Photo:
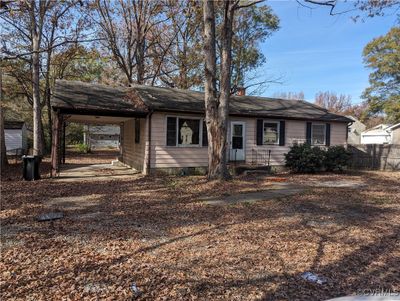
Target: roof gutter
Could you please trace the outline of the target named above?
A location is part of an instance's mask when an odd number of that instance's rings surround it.
[[[97,109],[93,109],[73,108],[69,108],[53,106],[53,110],[55,111],[59,110],[61,114],[76,115],[82,115],[99,116],[122,117],[145,117],[148,113],[149,112],[140,111],[136,111],[128,110],[130,111],[122,110],[117,110]]]

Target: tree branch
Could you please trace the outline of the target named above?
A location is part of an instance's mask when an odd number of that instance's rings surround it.
[[[266,0],[257,0],[255,1],[247,3],[249,4],[237,5],[236,4],[235,9],[238,9],[250,7],[257,4],[264,2]]]
[[[54,45],[50,47],[45,48],[39,51],[40,53],[45,52],[64,45],[78,43],[86,43],[96,41],[105,40],[101,38],[95,38],[97,39],[78,40],[74,40],[64,41]],[[29,52],[18,54],[11,56],[1,57],[2,60],[11,60],[23,58],[23,57],[31,55],[36,52],[32,51],[31,51]]]

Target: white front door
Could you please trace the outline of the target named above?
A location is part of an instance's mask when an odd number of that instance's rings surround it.
[[[233,121],[231,122],[230,137],[231,135],[230,143],[230,147],[229,160],[232,161],[244,161],[245,159],[245,122]]]

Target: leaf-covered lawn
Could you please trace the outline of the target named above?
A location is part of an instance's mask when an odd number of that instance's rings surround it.
[[[208,182],[202,177],[146,177],[139,175],[122,180],[92,181],[66,183],[45,179],[34,182],[19,181],[20,166],[13,166],[4,172],[1,185],[1,300],[128,300],[133,296],[130,286],[134,282],[142,293],[139,300],[322,300],[332,297],[354,294],[369,289],[400,290],[400,173],[370,173],[341,175],[280,175],[273,179],[258,176],[236,178],[229,183]],[[209,195],[223,195],[268,188],[283,180],[304,185],[312,181],[350,180],[366,183],[366,187],[357,189],[308,187],[302,194],[288,198],[225,206],[211,206],[198,202],[197,198]],[[65,218],[52,222],[36,222],[36,215],[46,212],[60,210],[65,213]],[[301,279],[300,273],[311,271],[329,279],[326,285],[313,284]],[[45,161],[43,170],[49,167]]]

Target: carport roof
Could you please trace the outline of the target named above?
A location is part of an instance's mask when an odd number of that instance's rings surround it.
[[[194,113],[204,113],[204,93],[195,91],[140,85],[134,85],[131,87],[114,87],[103,85],[64,80],[56,82],[56,86],[52,101],[53,108],[64,110],[81,110],[101,113],[102,111],[113,112],[138,113],[146,114],[149,110]],[[352,120],[344,116],[332,113],[325,109],[305,101],[301,100],[291,100],[251,96],[232,96],[230,104],[230,114],[234,115],[272,118],[302,119],[326,121],[352,122]]]
[[[147,106],[137,97],[132,93],[132,89],[127,87],[113,87],[104,85],[80,82],[81,81],[72,81],[58,80],[56,83],[54,92],[51,101],[52,109],[59,109],[63,112],[79,114],[108,115],[123,116],[139,114],[147,114],[148,110]]]

